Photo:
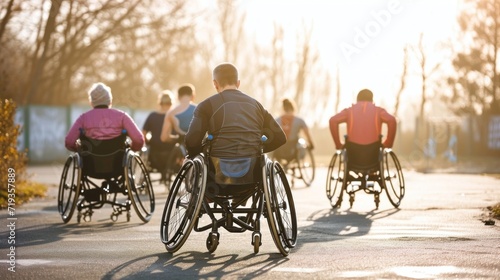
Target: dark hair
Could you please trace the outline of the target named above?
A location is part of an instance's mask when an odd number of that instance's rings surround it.
[[[236,85],[238,81],[238,71],[236,67],[232,64],[230,63],[222,63],[215,67],[213,71],[213,80],[217,81],[218,84],[222,87],[229,85]]]
[[[179,87],[178,92],[178,98],[182,97],[183,96],[193,96],[194,92],[194,87],[192,84],[186,83]]]
[[[364,89],[360,91],[357,96],[357,101],[369,101],[373,102],[373,93],[371,91],[367,89]]]
[[[285,112],[294,112],[295,110],[295,105],[293,101],[293,100],[286,98],[285,97],[282,101],[282,105]]]

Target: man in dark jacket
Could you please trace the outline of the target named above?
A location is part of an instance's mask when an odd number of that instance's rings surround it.
[[[231,158],[254,157],[260,156],[261,138],[264,134],[268,138],[264,143],[264,152],[271,152],[286,142],[286,137],[283,131],[272,115],[255,99],[238,90],[240,83],[237,67],[229,63],[222,63],[213,69],[213,83],[218,93],[199,103],[197,107],[185,138],[185,142],[189,157],[193,157],[203,151],[202,143],[206,133],[212,135],[210,155],[221,158]]]

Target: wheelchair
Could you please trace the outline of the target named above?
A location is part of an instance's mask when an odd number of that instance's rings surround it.
[[[305,139],[299,138],[298,143],[291,143],[295,147],[287,147],[286,144],[278,149],[281,149],[273,154],[273,158],[279,162],[283,167],[287,174],[290,175],[291,181],[291,186],[294,187],[296,178],[298,180],[302,180],[307,187],[310,187],[315,177],[315,162],[314,157],[312,151],[309,146]]]
[[[343,194],[346,193],[349,197],[350,208],[352,207],[355,199],[355,193],[359,191],[363,191],[368,194],[373,194],[376,208],[378,209],[380,201],[380,195],[384,190],[390,202],[395,208],[399,207],[405,193],[405,184],[402,169],[399,161],[395,153],[390,149],[382,147],[381,142],[377,142],[367,145],[360,145],[347,141],[343,150],[337,150],[330,162],[327,173],[326,192],[327,197],[330,201],[332,208],[339,208],[343,200]]]
[[[121,214],[126,212],[127,222],[131,217],[130,210],[133,206],[139,218],[144,222],[149,222],[154,211],[155,205],[154,191],[145,165],[140,156],[129,148],[125,131],[121,136],[108,140],[99,140],[88,138],[81,134],[79,141],[79,150],[68,157],[65,163],[60,181],[58,195],[58,210],[64,223],[68,223],[74,214],[75,209],[78,209],[77,220],[79,224],[82,219],[87,222],[91,220],[94,210],[101,208],[106,204],[111,204],[113,211],[110,217],[112,221],[116,221]],[[98,180],[102,180],[100,186]]]
[[[145,164],[147,170],[150,175],[151,182],[160,182],[160,184],[165,184],[168,192],[170,187],[170,186],[177,173],[180,169],[182,165],[184,159],[187,153],[185,147],[183,143],[183,138],[179,138],[179,139],[175,144],[170,151],[166,152],[159,152],[159,153],[151,151],[150,145],[146,144],[141,150],[140,155],[142,160]],[[158,179],[154,179],[151,173],[159,173],[163,175]],[[146,135],[146,139],[151,137],[149,133]],[[164,164],[159,163],[164,160]],[[161,179],[163,176],[164,180]]]
[[[208,152],[197,156],[192,159],[186,158],[174,181],[164,208],[160,230],[161,240],[165,246],[167,251],[173,253],[177,251],[183,246],[192,230],[199,232],[210,230],[206,242],[206,248],[211,254],[215,251],[219,243],[220,237],[219,228],[223,228],[230,233],[242,233],[246,231],[251,231],[251,243],[255,253],[259,253],[259,248],[262,244],[261,217],[265,217],[275,244],[281,254],[286,257],[295,246],[297,237],[297,220],[294,203],[290,187],[285,173],[280,164],[272,161],[262,152],[261,157],[236,159],[212,158]],[[209,174],[213,180],[208,182]]]

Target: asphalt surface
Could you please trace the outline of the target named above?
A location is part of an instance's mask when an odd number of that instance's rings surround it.
[[[399,209],[394,209],[383,193],[379,209],[375,209],[372,195],[358,193],[352,209],[346,201],[339,209],[332,209],[325,195],[326,168],[319,168],[313,185],[307,188],[298,184],[293,190],[298,217],[299,233],[297,247],[286,257],[281,256],[274,244],[264,221],[262,243],[259,254],[254,254],[250,233],[228,233],[222,228],[220,245],[213,254],[208,253],[205,244],[207,232],[193,232],[180,250],[173,254],[167,253],[159,238],[159,224],[167,194],[163,186],[155,185],[156,199],[156,210],[151,222],[143,224],[132,210],[131,222],[121,215],[115,223],[108,219],[112,209],[108,206],[98,210],[91,221],[78,224],[75,217],[67,224],[63,223],[57,211],[57,187],[62,168],[58,163],[52,165],[30,167],[31,179],[49,185],[48,196],[15,208],[15,216],[10,216],[7,210],[0,210],[0,220],[4,224],[0,229],[0,278],[5,279],[307,279],[500,279],[500,238],[499,221],[494,225],[484,225],[489,218],[485,208],[500,201],[500,180],[491,176],[464,174],[424,174],[405,170],[406,194]]]

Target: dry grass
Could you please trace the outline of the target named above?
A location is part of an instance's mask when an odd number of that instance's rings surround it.
[[[500,203],[497,203],[496,205],[489,207],[489,209],[491,212],[491,214],[493,218],[500,219]]]
[[[36,197],[45,197],[47,190],[47,186],[39,183],[33,182],[25,181],[18,184],[15,189],[14,198],[11,194],[11,198],[15,201],[16,206],[27,202]],[[3,194],[0,195],[0,209],[4,209],[8,207],[8,197],[7,193]],[[0,192],[4,192],[3,188]]]

